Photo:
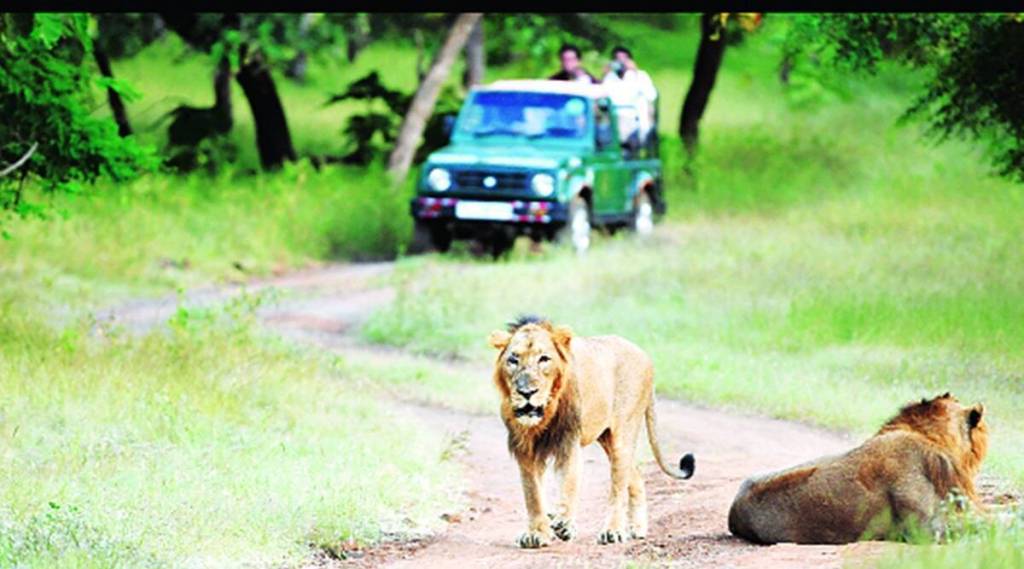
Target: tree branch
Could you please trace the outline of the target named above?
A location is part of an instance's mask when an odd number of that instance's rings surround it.
[[[23,165],[34,153],[38,146],[38,143],[33,143],[27,152],[18,160],[0,172],[0,177],[6,176],[13,172]]]

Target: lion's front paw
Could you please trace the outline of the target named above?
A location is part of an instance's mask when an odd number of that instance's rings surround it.
[[[620,531],[610,530],[606,530],[600,534],[598,538],[598,543],[604,545],[609,544],[622,543],[626,541],[626,538],[624,533]]]
[[[551,527],[556,537],[564,541],[571,541],[576,535],[576,528],[574,523],[570,520],[558,518],[553,518],[551,525]]]
[[[517,541],[519,547],[527,549],[534,549],[547,546],[550,542],[550,537],[539,532],[532,531],[528,531],[518,536]]]

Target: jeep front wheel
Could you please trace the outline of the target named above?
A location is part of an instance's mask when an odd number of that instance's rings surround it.
[[[560,229],[556,238],[558,242],[571,245],[574,251],[581,255],[589,249],[591,238],[591,219],[589,206],[581,196],[575,196],[569,205],[567,219],[564,227]]]
[[[436,250],[443,253],[448,251],[451,245],[453,236],[451,230],[439,223],[433,223],[417,219],[414,223],[413,236],[408,248],[408,252],[414,254],[426,253],[432,250]]]

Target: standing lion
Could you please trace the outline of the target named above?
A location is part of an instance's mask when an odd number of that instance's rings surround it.
[[[665,474],[683,480],[693,475],[694,459],[690,453],[682,458],[678,469],[666,466],[656,438],[652,362],[643,350],[619,336],[575,337],[566,326],[553,326],[548,320],[524,316],[504,330],[492,331],[488,342],[499,351],[495,364],[494,381],[502,396],[501,415],[508,430],[509,451],[518,462],[529,521],[527,531],[517,539],[522,548],[537,548],[547,545],[555,535],[566,542],[574,537],[580,467],[580,449],[597,440],[611,461],[611,512],[598,543],[609,544],[647,536],[647,518],[644,482],[634,459],[637,439],[645,423],[654,457]],[[548,516],[543,503],[542,478],[550,458],[561,478],[561,498],[555,513]]]
[[[872,437],[860,446],[840,456],[827,457],[775,473],[744,481],[730,509],[728,523],[731,534],[758,543],[842,544],[862,539],[885,539],[915,527],[939,534],[943,532],[944,522],[940,506],[950,493],[955,491],[964,495],[976,506],[980,506],[973,482],[987,451],[988,432],[982,404],[964,408],[950,393],[905,406]]]

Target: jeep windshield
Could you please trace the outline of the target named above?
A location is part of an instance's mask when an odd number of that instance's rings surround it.
[[[548,93],[483,91],[476,93],[463,112],[455,133],[469,138],[478,139],[496,136],[522,137],[532,139],[582,139],[586,136],[589,114],[587,100],[578,96]]]

